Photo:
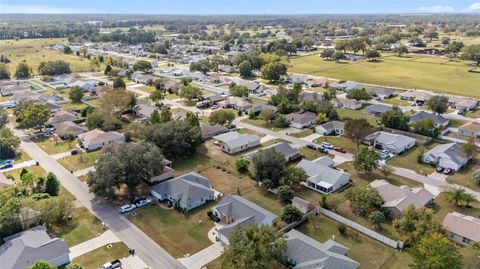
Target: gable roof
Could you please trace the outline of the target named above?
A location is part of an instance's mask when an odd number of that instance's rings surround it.
[[[109,131],[111,132],[105,132],[99,129],[95,129],[88,132],[78,135],[78,137],[82,143],[88,147],[88,145],[97,144],[99,144],[117,139],[117,138],[124,137],[123,135],[117,132]]]
[[[390,110],[392,110],[392,106],[381,104],[374,104],[365,108],[365,112],[373,114],[382,114]]]
[[[461,146],[457,143],[448,143],[446,144],[442,144],[438,145],[425,153],[427,155],[429,155],[442,158],[447,158],[449,159],[460,166],[464,164],[467,160],[467,158],[466,154],[462,151]]]
[[[236,147],[248,144],[258,140],[259,142],[260,138],[258,135],[245,134],[241,134],[237,132],[226,132],[228,133],[221,134],[213,137],[213,139],[217,140],[226,145],[230,148],[236,148]]]
[[[468,122],[464,124],[461,126],[457,128],[460,130],[469,131],[475,133],[480,133],[480,124],[476,122]]]
[[[211,187],[208,179],[195,172],[191,172],[186,174],[164,182],[158,184],[151,187],[151,191],[152,190],[160,194],[167,194],[174,199],[178,201],[184,201],[188,204],[189,201],[195,201],[201,198],[209,196],[214,196],[214,191]]]
[[[224,126],[218,124],[212,125],[201,123],[200,126],[202,134],[202,137],[207,138],[207,137],[211,137],[221,133],[227,132],[228,130],[228,128]]]
[[[38,226],[31,229],[4,238],[5,243],[0,248],[0,261],[3,267],[11,269],[24,269],[29,267],[37,261],[41,259],[48,261],[50,261],[64,255],[68,254],[70,251],[66,243],[62,240],[58,238],[50,238],[46,231],[46,228],[42,226]]]
[[[442,124],[449,121],[449,120],[442,116],[435,113],[428,113],[424,111],[418,111],[409,117],[409,121],[412,122],[420,121],[428,119],[432,119],[433,120],[435,124]]]
[[[415,206],[415,208],[420,208],[424,206],[433,199],[434,195],[424,188],[411,188],[405,185],[399,187],[391,184],[385,180],[376,180],[370,183],[370,185],[372,188],[376,189],[385,202],[383,205],[385,207],[395,207],[401,211],[411,205]]]
[[[78,124],[75,123],[71,121],[63,121],[63,122],[52,124],[56,131],[58,135],[63,136],[61,135],[65,135],[69,133],[76,135],[80,134],[85,132],[85,128],[84,128]]]
[[[328,131],[330,130],[339,129],[344,129],[345,123],[341,121],[330,121],[325,123],[319,126],[321,126],[321,127]]]
[[[342,245],[332,240],[329,240],[323,244],[294,229],[293,229],[287,233],[287,247],[285,255],[288,259],[296,262],[294,268],[299,269],[353,269],[358,268],[359,263],[345,256],[349,249]]]
[[[301,168],[304,170],[308,177],[308,181],[312,182],[323,187],[328,188],[332,187],[337,181],[346,176],[349,177],[349,174],[339,170],[330,167],[323,164],[324,163],[323,158],[316,162],[303,159],[298,163],[296,167]]]
[[[480,242],[480,219],[475,217],[461,214],[462,213],[454,212],[452,213],[448,213],[445,217],[443,221],[443,225],[447,230],[456,234],[474,241]]]
[[[77,120],[77,116],[75,114],[65,111],[62,110],[55,113],[54,116],[48,119],[48,123],[50,124],[54,124],[66,121],[72,121]]]
[[[413,142],[417,141],[413,138],[400,134],[394,134],[381,131],[380,131],[372,133],[365,138],[367,140],[375,140],[376,143],[380,144],[385,147],[385,146],[392,147],[398,150],[402,150],[405,147]]]
[[[285,115],[285,118],[289,121],[297,123],[304,124],[316,120],[316,114],[312,112],[306,111],[301,111],[299,112],[295,112]]]

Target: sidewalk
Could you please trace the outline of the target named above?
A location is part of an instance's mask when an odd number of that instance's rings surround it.
[[[186,258],[181,258],[177,260],[184,265],[187,269],[200,269],[204,266],[216,259],[221,255],[224,249],[224,248],[221,242],[216,242],[210,246],[198,252],[191,256]]]
[[[84,242],[74,246],[70,248],[70,259],[72,260],[75,258],[108,244],[119,242],[121,242],[121,240],[109,230],[107,230],[107,231],[100,235],[96,237]]]
[[[74,176],[77,177],[83,176],[87,174],[92,171],[95,171],[95,167],[93,166],[80,170],[78,170],[73,173]]]

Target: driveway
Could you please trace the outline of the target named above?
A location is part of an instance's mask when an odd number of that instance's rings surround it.
[[[121,242],[121,240],[114,234],[109,230],[107,230],[107,231],[100,235],[96,237],[84,242],[74,246],[70,248],[70,259],[72,260],[82,255],[95,250],[99,248],[112,243]]]
[[[216,242],[210,246],[200,251],[189,257],[185,258],[178,259],[178,261],[182,263],[187,269],[200,269],[204,266],[216,259],[221,255],[224,249],[224,248],[221,242]]]
[[[322,136],[323,135],[316,133],[314,133],[310,135],[303,138],[302,139],[308,142],[312,142]]]

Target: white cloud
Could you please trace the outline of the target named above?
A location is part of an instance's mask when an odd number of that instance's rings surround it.
[[[477,3],[474,3],[467,7],[464,11],[467,12],[476,12],[480,11],[480,2],[475,2]]]
[[[1,4],[0,2],[0,13],[13,13],[36,14],[66,14],[93,13],[96,11],[92,9],[86,9],[64,8],[57,7],[38,5],[17,5]]]
[[[422,12],[435,13],[445,13],[454,12],[454,8],[450,6],[434,5],[436,6],[423,6],[418,8],[417,10]]]

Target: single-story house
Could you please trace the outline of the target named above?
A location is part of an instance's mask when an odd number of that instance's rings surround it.
[[[355,110],[359,109],[362,107],[362,103],[353,99],[341,98],[336,98],[331,101],[335,108],[345,108]]]
[[[307,181],[306,183],[307,187],[324,194],[329,194],[334,192],[342,188],[350,183],[350,175],[342,171],[333,168],[326,162],[325,158],[321,158],[311,161],[307,160],[303,160],[295,166],[304,170],[308,177]]]
[[[247,110],[252,108],[253,106],[247,99],[239,97],[231,96],[225,100],[218,102],[218,105],[223,108],[232,108],[243,111],[247,111]]]
[[[257,117],[262,111],[266,110],[270,110],[274,112],[274,113],[277,112],[277,107],[271,105],[265,104],[259,104],[261,105],[257,105],[248,110],[248,113],[253,112]]]
[[[48,234],[46,228],[43,226],[38,226],[33,228],[4,238],[4,244],[0,246],[0,262],[2,268],[15,269],[22,269],[29,268],[39,260],[44,260],[53,266],[60,267],[70,262],[70,258],[69,255],[70,251],[65,241],[59,238],[51,238]]]
[[[472,242],[480,242],[480,219],[475,217],[461,214],[462,213],[454,212],[446,215],[443,221],[443,225],[445,229],[449,232],[449,239],[459,244],[466,245],[470,244]]]
[[[438,145],[424,154],[422,158],[423,162],[431,164],[444,168],[453,169],[451,170],[457,171],[464,167],[468,162],[471,158],[466,155],[463,151],[458,143],[450,143]]]
[[[323,124],[316,126],[315,131],[317,133],[324,135],[343,135],[345,131],[344,130],[345,123],[341,121],[330,121]]]
[[[331,239],[327,240],[325,243],[321,243],[306,235],[292,228],[286,235],[287,248],[286,249],[285,256],[287,263],[295,269],[319,268],[326,269],[355,269],[359,267],[359,263],[346,256],[349,250],[349,249],[341,244]]]
[[[95,129],[78,135],[79,142],[82,147],[89,151],[98,149],[102,148],[107,145],[112,144],[120,144],[125,143],[125,135],[113,131],[105,132],[99,129]]]
[[[154,106],[146,103],[138,103],[133,109],[133,113],[138,117],[145,119],[150,119],[151,116],[154,111],[158,109]]]
[[[315,92],[304,91],[302,94],[301,99],[304,102],[311,102],[316,103],[322,100],[323,100],[323,95],[319,93]]]
[[[354,89],[360,89],[365,87],[361,84],[355,82],[349,81],[345,81],[347,82],[339,83],[332,83],[331,87],[336,88],[334,89],[340,90],[345,92],[349,92]]]
[[[430,113],[423,111],[418,111],[409,117],[409,122],[410,124],[414,122],[421,121],[429,119],[433,120],[434,124],[436,128],[449,126],[448,125],[450,121],[446,118],[442,116],[435,113]]]
[[[293,128],[302,129],[310,126],[315,124],[316,122],[317,115],[315,113],[307,111],[302,111],[298,112],[295,112],[285,115],[285,117],[290,123],[290,124]]]
[[[39,93],[28,90],[26,91],[19,91],[14,93],[9,99],[9,101],[12,101],[18,104],[22,102],[29,101],[39,101],[41,97],[41,96]]]
[[[160,183],[155,185],[150,188],[150,194],[160,201],[168,200],[173,206],[182,208],[188,211],[204,204],[209,201],[214,200],[215,192],[212,188],[208,179],[195,172],[191,172],[184,175]]]
[[[418,105],[422,105],[426,103],[433,95],[432,93],[424,91],[416,90],[409,90],[399,94],[400,98],[401,99],[403,100],[416,101],[414,102]]]
[[[153,176],[148,180],[146,180],[150,183],[154,183],[153,184],[165,181],[174,177],[174,173],[175,171],[172,167],[173,162],[167,159],[163,159],[163,166],[164,164],[162,171],[158,174]]]
[[[380,148],[388,151],[394,154],[399,154],[415,146],[416,142],[416,139],[400,134],[395,134],[379,131],[371,134],[365,137],[364,141],[371,146]]]
[[[408,207],[412,205],[416,208],[426,207],[432,207],[434,195],[423,187],[415,188],[411,188],[405,185],[399,187],[391,184],[385,180],[375,180],[369,184],[369,185],[378,192],[384,201],[382,208],[388,210],[390,217],[395,219],[397,218],[401,218],[404,210]]]
[[[269,146],[262,149],[261,150],[273,149],[284,157],[286,162],[290,162],[298,159],[301,158],[301,154],[299,150],[290,146],[288,143],[284,142],[280,142]],[[258,152],[259,151],[254,151],[256,152],[249,153],[244,156],[244,157],[248,159],[252,159]]]
[[[259,145],[260,145],[260,138],[258,135],[242,134],[235,132],[229,132],[223,134],[217,135],[213,137],[214,142],[218,144],[221,148],[224,151],[231,154],[237,153]]]
[[[292,206],[293,206],[298,209],[298,210],[304,214],[306,214],[315,208],[310,202],[299,197],[295,196],[292,200]]]
[[[222,198],[222,199],[217,205],[212,208],[212,214],[221,221],[224,225],[216,230],[218,240],[227,245],[229,244],[228,236],[229,236],[237,226],[244,227],[251,225],[273,225],[278,216],[240,196],[236,195],[229,195]]]
[[[397,90],[391,88],[377,87],[365,87],[366,91],[372,95],[376,96],[382,99],[387,99],[392,97],[396,95],[397,91]]]
[[[92,90],[96,85],[97,83],[94,81],[86,81],[78,80],[68,85],[71,87],[73,87],[77,86],[81,88],[84,92],[88,92]]]
[[[213,103],[217,103],[219,102],[227,99],[227,96],[218,94],[216,93],[212,93],[214,94],[205,94],[202,96],[202,100],[206,100],[213,104]]]
[[[372,114],[378,117],[382,116],[385,112],[392,110],[392,106],[381,104],[374,104],[365,108],[365,112]]]
[[[468,122],[462,125],[463,126],[458,127],[458,134],[464,136],[476,138],[480,138],[480,124],[476,122]]]
[[[145,72],[135,71],[131,76],[131,80],[137,83],[148,84],[148,83],[157,79],[159,78],[157,77],[149,74],[143,73]]]
[[[228,132],[228,128],[224,126],[218,124],[212,125],[201,123],[200,125],[202,136],[202,138],[206,139],[224,133]]]
[[[15,93],[29,91],[30,89],[30,87],[26,87],[18,85],[15,83],[10,83],[6,84],[0,85],[0,95],[5,97],[6,96],[11,96],[15,94]]]
[[[86,130],[84,127],[72,121],[63,121],[61,122],[52,124],[52,125],[55,129],[55,131],[60,138],[75,137],[85,132]]]
[[[47,123],[52,125],[55,124],[67,121],[73,121],[77,120],[77,116],[74,114],[70,112],[64,111],[63,110],[56,113],[50,118],[48,119]]]
[[[105,94],[111,91],[112,89],[113,88],[107,85],[96,85],[91,91],[91,95],[96,96],[102,97]]]
[[[189,112],[185,111],[176,111],[172,113],[171,117],[172,121],[185,121],[187,118],[187,113]]]
[[[170,93],[178,93],[178,92],[181,87],[181,83],[177,81],[171,80],[165,80],[163,83],[163,89]]]
[[[462,111],[472,111],[477,109],[479,102],[479,100],[471,98],[462,97],[454,96],[449,96],[449,106],[453,108],[454,109]]]
[[[355,62],[363,60],[363,57],[359,55],[347,54],[345,54],[345,59],[351,61]]]

